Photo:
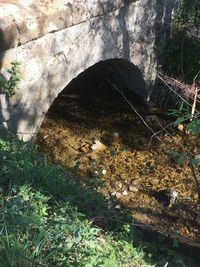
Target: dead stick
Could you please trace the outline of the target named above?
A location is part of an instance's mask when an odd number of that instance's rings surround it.
[[[198,89],[196,85],[195,84],[194,82],[192,85],[192,90],[194,87],[195,91],[194,89],[195,93],[193,103],[191,111],[191,117],[190,121],[192,121],[194,117],[196,107],[197,97]]]
[[[191,162],[189,165],[191,169],[195,182],[197,190],[198,196],[198,201],[200,205],[200,187],[197,176],[195,171],[194,166]]]
[[[198,71],[198,72],[195,77],[194,77],[192,86],[191,91],[194,91],[194,97],[191,113],[191,117],[190,121],[192,121],[194,116],[196,105],[197,100],[198,88],[196,84],[196,80],[199,75],[200,71]]]

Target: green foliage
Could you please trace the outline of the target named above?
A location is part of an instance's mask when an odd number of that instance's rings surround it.
[[[10,78],[8,80],[2,76],[0,76],[0,89],[2,94],[4,94],[9,97],[14,96],[16,92],[16,88],[21,78],[19,67],[20,63],[15,61],[13,62],[11,62],[11,68],[6,71],[10,74]]]
[[[188,154],[186,153],[181,153],[177,151],[169,151],[169,154],[174,161],[180,165],[184,165],[188,160]]]
[[[200,120],[198,119],[195,120],[190,122],[187,126],[187,130],[189,130],[195,134],[196,134],[200,135]]]
[[[187,125],[186,129],[194,134],[200,134],[200,121],[199,117],[200,117],[199,113],[198,113],[194,116],[191,115],[189,108],[189,106],[183,102],[182,102],[179,108],[180,109],[170,109],[169,111],[169,115],[176,117],[176,119],[173,124],[175,125],[173,126],[177,126],[182,123],[187,123]]]
[[[176,117],[176,119],[173,124],[175,125],[173,126],[177,126],[183,123],[184,124],[186,125],[186,130],[191,132],[196,135],[200,135],[200,118],[199,120],[200,114],[198,113],[194,116],[192,116],[190,112],[189,107],[185,102],[182,102],[179,108],[180,109],[173,109],[169,110],[169,115]],[[172,158],[180,165],[184,165],[185,163],[190,164],[192,164],[194,166],[199,164],[200,160],[199,158],[192,158],[190,157],[192,156],[187,153],[181,153],[177,151],[170,151],[169,153]]]
[[[196,156],[196,157],[190,160],[190,164],[192,164],[194,166],[199,165],[200,161],[200,157]]]
[[[105,234],[100,228],[93,226],[93,221],[86,218],[95,218],[98,213],[99,221],[103,220],[106,226],[110,221],[114,228],[116,227],[114,221],[117,217],[116,211],[109,210],[106,203],[96,191],[97,184],[93,187],[85,188],[77,181],[71,178],[70,174],[65,170],[59,166],[49,165],[46,158],[38,155],[35,151],[28,149],[24,143],[16,141],[10,142],[0,140],[0,178],[0,214],[0,266],[11,267],[24,266],[89,266],[125,266],[128,264],[140,264],[140,266],[153,266],[145,263],[143,259],[145,254],[139,249],[132,245],[132,237],[126,233],[126,238],[123,239],[123,233],[118,237],[113,235],[112,232]]]
[[[161,60],[162,70],[169,75],[178,78],[187,82],[191,84],[200,67],[200,61],[199,63],[200,53],[200,38],[199,34],[200,16],[200,4],[199,0],[182,0],[180,8],[175,18],[172,33],[162,57],[164,57]]]
[[[182,102],[179,107],[178,109],[169,109],[169,115],[172,116],[176,117],[177,118],[174,123],[174,126],[178,126],[181,123],[187,121],[191,118],[191,115],[189,110],[189,106],[184,102]]]
[[[177,26],[181,27],[186,26],[189,24],[196,25],[194,26],[199,27],[200,23],[200,4],[199,0],[182,0],[178,14],[177,14],[175,22]]]
[[[10,143],[1,139],[0,140],[0,154],[2,150],[3,155],[7,150],[8,152],[10,149]]]
[[[82,184],[74,178],[64,169],[57,165],[50,165],[45,157],[38,155],[36,151],[29,149],[24,143],[17,141],[8,142],[0,140],[0,233],[0,266],[9,267],[50,266],[105,267],[132,266],[149,267],[153,266],[152,261],[157,262],[156,266],[174,266],[177,258],[177,253],[171,249],[167,248],[165,243],[161,246],[154,243],[145,243],[147,254],[142,247],[141,233],[133,228],[132,224],[132,218],[125,218],[125,210],[122,214],[114,209],[108,207],[108,203],[97,191],[98,184],[86,186]],[[107,231],[107,232],[96,226],[98,221]],[[165,248],[164,257],[160,247]],[[168,255],[170,263],[166,265]]]

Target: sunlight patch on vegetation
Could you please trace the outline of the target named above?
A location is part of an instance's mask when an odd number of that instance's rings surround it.
[[[101,200],[99,196],[95,197],[92,189],[82,188],[79,182],[71,178],[68,172],[59,166],[49,165],[46,158],[38,155],[33,151],[27,148],[25,144],[17,141],[9,142],[0,140],[1,175],[0,186],[1,190],[0,197],[0,210],[1,214],[0,225],[0,266],[108,266],[154,266],[144,262],[145,254],[139,246],[134,245],[131,228],[127,225],[121,227],[120,234],[115,235],[110,231],[106,233],[98,227],[94,226],[92,219],[88,220],[83,211],[89,201],[91,206],[94,200],[99,209],[103,209],[105,203]],[[93,212],[91,209],[91,216]]]

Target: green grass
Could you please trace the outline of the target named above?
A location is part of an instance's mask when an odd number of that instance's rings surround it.
[[[113,208],[109,208],[107,201],[102,195],[98,193],[95,186],[85,186],[75,179],[61,166],[49,164],[46,157],[40,155],[34,150],[28,148],[24,143],[16,141],[4,141],[0,139],[0,262],[0,267],[63,266],[76,266],[91,267],[95,266],[120,267],[174,266],[194,266],[185,264],[183,258],[173,251],[163,245],[154,243],[149,244],[142,242],[141,233],[135,230],[131,224],[132,218],[124,211],[117,211]]]

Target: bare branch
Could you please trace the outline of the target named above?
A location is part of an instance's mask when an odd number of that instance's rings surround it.
[[[153,134],[150,139],[148,147],[150,147],[152,141],[154,137],[163,132],[165,132],[170,134],[166,129],[173,125],[173,123],[171,123],[164,127],[165,126],[162,126],[159,122],[160,127],[161,125],[161,130],[158,131]],[[156,122],[158,123],[157,119]]]
[[[193,164],[190,164],[190,168],[191,168],[194,179],[196,185],[198,196],[198,201],[200,205],[200,187],[198,179],[196,174],[195,169]]]
[[[199,39],[200,39],[200,35],[192,33],[186,30],[185,31],[187,34]]]
[[[184,102],[191,107],[192,107],[192,104],[191,104],[184,98],[185,96],[188,100],[189,98],[193,100],[194,99],[195,91],[191,90],[191,86],[189,85],[187,85],[177,80],[162,74],[163,73],[158,72],[157,75],[157,76],[168,88],[170,90],[175,94]],[[197,95],[197,102],[200,102],[200,93],[198,94]],[[200,87],[197,85],[196,84],[197,88],[197,92],[199,92],[200,91]],[[198,111],[198,110],[195,109],[195,112],[198,114],[200,114]],[[195,76],[197,79],[198,74]],[[180,91],[181,91],[181,94],[177,92]],[[176,89],[173,89],[171,86],[172,86]],[[169,84],[171,85],[170,87]]]
[[[122,91],[120,90],[119,89],[116,85],[109,80],[107,79],[108,82],[113,86],[114,90],[115,90],[120,94],[121,94],[123,98],[129,105],[132,109],[137,115],[141,120],[145,126],[149,129],[158,140],[163,143],[163,142],[157,135],[154,131],[147,123],[144,119],[138,112],[134,107],[132,103],[128,100]]]
[[[192,85],[192,88],[194,88],[195,92],[193,103],[191,111],[191,116],[190,121],[192,121],[193,120],[196,108],[196,104],[197,100],[198,89],[196,85],[195,84],[194,82]]]
[[[194,78],[193,81],[193,83],[196,83],[196,80],[200,73],[200,69]]]

